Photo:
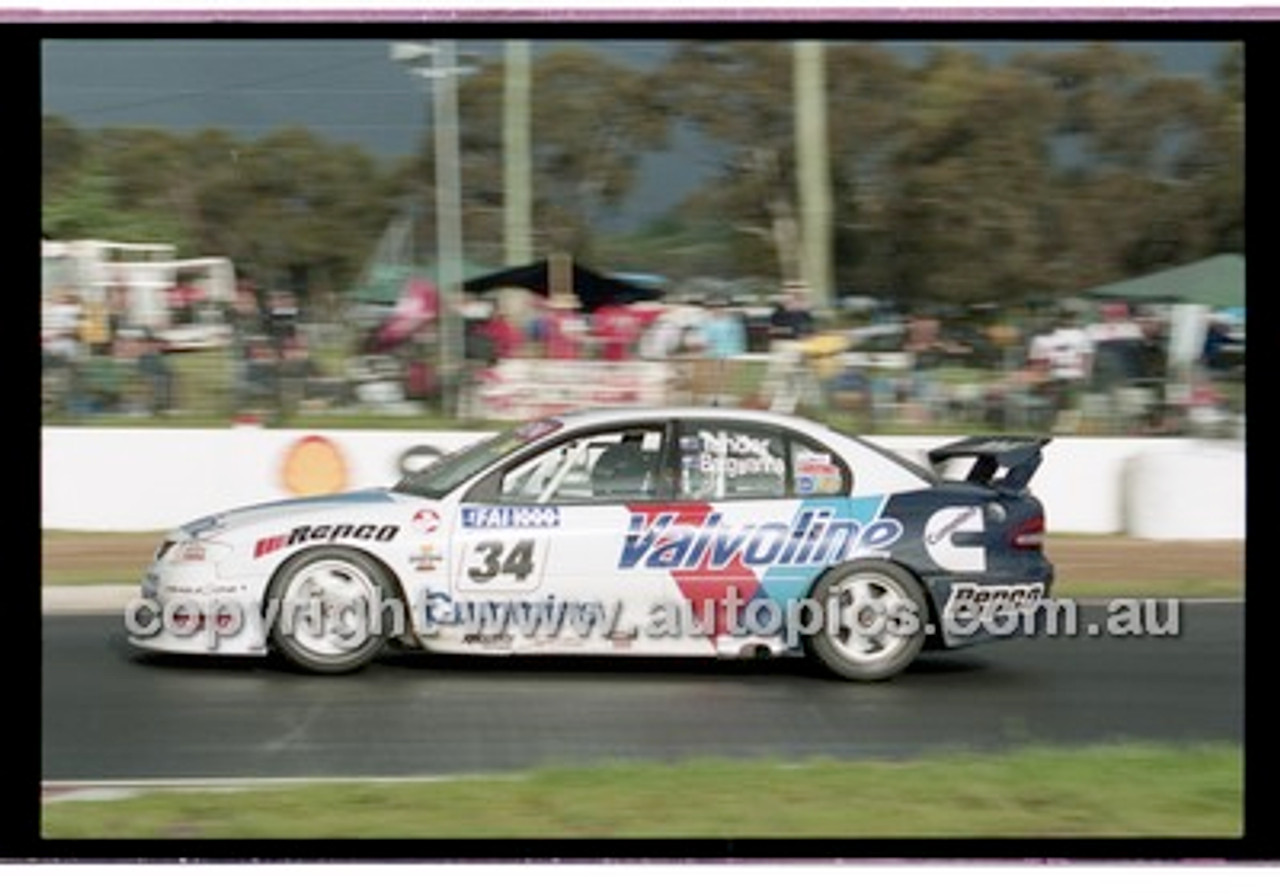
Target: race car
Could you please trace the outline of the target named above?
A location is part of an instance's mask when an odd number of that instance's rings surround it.
[[[1054,571],[1043,551],[1044,509],[1028,489],[1047,438],[973,437],[942,445],[917,462],[809,419],[765,411],[693,407],[578,411],[528,422],[471,444],[383,488],[275,502],[221,512],[180,526],[164,538],[125,617],[132,644],[154,651],[278,656],[297,668],[316,673],[349,673],[371,663],[388,644],[442,653],[517,655],[566,654],[748,658],[804,654],[838,677],[866,681],[892,678],[926,647],[956,648],[1015,631],[998,614],[1027,613],[1048,600]]]

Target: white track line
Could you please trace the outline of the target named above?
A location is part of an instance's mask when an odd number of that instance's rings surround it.
[[[46,780],[41,782],[42,803],[71,801],[125,799],[152,792],[241,792],[269,788],[366,784],[386,785],[433,784],[475,780],[492,781],[516,781],[525,779],[527,775],[512,773],[473,774],[454,775],[311,777],[270,777],[135,779]]]

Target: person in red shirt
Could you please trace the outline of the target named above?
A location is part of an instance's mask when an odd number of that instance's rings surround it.
[[[552,296],[547,302],[545,307],[543,337],[546,357],[551,359],[568,360],[581,358],[588,326],[580,313],[580,304],[575,296],[565,294]]]
[[[632,356],[634,347],[638,341],[642,328],[640,319],[628,305],[607,305],[597,310],[592,316],[593,331],[600,344],[600,356],[603,360],[614,361],[624,361]]]
[[[522,339],[520,331],[503,312],[501,308],[495,304],[493,312],[483,325],[482,330],[486,338],[491,342],[493,361],[497,362],[507,358],[515,357],[519,353],[522,343]]]

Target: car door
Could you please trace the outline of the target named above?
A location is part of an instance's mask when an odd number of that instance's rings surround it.
[[[664,570],[628,562],[627,539],[638,539],[635,508],[670,500],[671,482],[666,420],[574,432],[495,471],[475,486],[459,507],[453,553],[452,594],[471,612],[478,605],[508,618],[507,632],[490,632],[487,642],[476,640],[477,646],[516,652],[667,652],[662,645],[645,647],[643,635],[654,605],[672,598],[673,586]]]
[[[689,550],[671,566],[679,594],[691,604],[720,655],[734,655],[766,647],[777,652],[793,644],[798,619],[789,608],[808,593],[822,572],[880,537],[876,521],[883,507],[882,497],[852,498],[852,471],[837,453],[808,436],[783,427],[713,418],[680,422],[675,438],[678,471],[675,506],[692,533]]]

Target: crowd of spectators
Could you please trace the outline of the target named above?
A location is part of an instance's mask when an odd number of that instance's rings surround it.
[[[229,314],[232,375],[232,406],[237,412],[254,411],[284,413],[297,406],[306,393],[307,383],[316,369],[300,318],[300,311],[296,297],[291,291],[282,289],[270,290],[263,296],[252,281],[242,280],[238,285]]]
[[[1171,405],[1223,407],[1221,382],[1238,362],[1240,348],[1224,323],[1210,319],[1201,356],[1178,390],[1170,390],[1168,318],[1118,302],[1011,318],[993,305],[960,314],[871,303],[858,314],[815,312],[802,283],[786,283],[778,295],[745,301],[727,289],[667,296],[662,302],[606,303],[588,312],[574,295],[523,296],[518,303],[474,296],[466,317],[462,351],[468,376],[482,375],[506,359],[667,362],[697,379],[694,397],[776,407],[779,384],[800,404],[819,404],[823,410],[864,412],[873,424],[894,418],[926,423],[959,420],[1004,428],[1070,428],[1105,404],[1127,417],[1125,425],[1143,431],[1167,431]],[[177,408],[180,388],[172,356],[176,347],[154,328],[134,324],[118,291],[108,290],[107,301],[88,303],[65,291],[44,306],[43,357],[49,409],[77,416],[98,413],[163,415]],[[286,413],[310,394],[318,375],[296,297],[286,289],[263,290],[243,279],[223,314],[230,377],[222,386],[229,412]],[[402,398],[431,401],[440,398],[434,315],[394,355]],[[195,320],[199,297],[189,284],[181,284],[169,294],[168,320],[177,325]],[[361,401],[349,384],[334,397],[338,404]],[[763,363],[769,367],[765,377],[749,374]]]
[[[166,414],[174,407],[175,376],[166,356],[166,346],[154,328],[130,322],[120,288],[108,290],[104,302],[84,302],[73,290],[59,290],[44,309],[42,324],[42,383],[46,410],[61,410],[73,416],[113,412],[140,415]]]
[[[1170,431],[1172,404],[1221,402],[1222,396],[1203,384],[1179,397],[1169,392],[1167,363],[1168,323],[1163,315],[1114,303],[1074,309],[1059,307],[1013,317],[993,304],[961,313],[920,309],[905,312],[874,301],[858,315],[814,311],[802,283],[787,283],[779,295],[746,299],[726,289],[671,293],[660,302],[602,305],[588,312],[573,295],[524,295],[513,304],[492,296],[472,297],[467,316],[466,353],[472,382],[495,382],[494,367],[507,359],[665,362],[695,400],[866,413],[868,422],[963,423],[999,428],[1099,430],[1101,416],[1109,432],[1117,425],[1144,432]],[[1210,327],[1202,370],[1213,371],[1212,357],[1222,354],[1220,329]],[[408,364],[430,367],[432,352],[414,345]],[[427,397],[422,390],[409,390],[409,398]]]
[[[588,312],[574,295],[531,296],[525,320],[517,321],[494,299],[485,299],[469,330],[468,357],[488,362],[516,357],[603,361],[664,360],[694,357],[725,359],[741,356],[749,350],[752,328],[764,329],[766,346],[770,340],[799,340],[815,334],[817,322],[801,286],[791,285],[764,314],[750,314],[726,291],[678,297],[668,301],[631,304],[605,303]]]
[[[197,284],[181,281],[166,292],[162,326],[142,322],[129,310],[127,292],[121,287],[110,287],[101,301],[86,301],[71,289],[59,289],[44,304],[42,315],[42,374],[45,410],[75,417],[106,413],[136,416],[164,416],[177,410],[180,386],[173,354],[193,347],[181,338],[183,328],[196,323],[200,312],[212,310],[220,321],[215,342],[200,347],[227,348],[231,373],[229,388],[232,412],[253,408],[278,409],[299,397],[313,368],[294,295],[284,289],[262,294],[251,281],[242,280],[227,308],[208,309]]]
[[[1229,401],[1223,385],[1231,365],[1222,360],[1224,346],[1232,339],[1217,317],[1208,319],[1203,347],[1198,356],[1170,358],[1170,321],[1168,307],[1108,302],[1099,304],[1057,306],[1049,314],[1027,318],[1014,325],[1005,321],[978,328],[959,327],[967,336],[958,340],[935,315],[917,315],[908,320],[905,347],[912,355],[911,397],[936,400],[939,390],[931,372],[951,359],[989,371],[986,388],[976,395],[973,389],[952,389],[950,401],[963,394],[983,406],[982,418],[989,423],[1045,429],[1156,433],[1184,431],[1189,418],[1225,416]]]
[[[1227,396],[1219,381],[1231,367],[1233,340],[1217,317],[1209,318],[1202,354],[1180,369],[1171,369],[1168,354],[1171,321],[1167,308],[1118,302],[1061,304],[1016,316],[992,303],[962,314],[924,309],[903,313],[877,302],[860,316],[815,314],[802,284],[791,283],[769,303],[745,303],[722,291],[668,299],[659,310],[624,305],[586,315],[567,303],[547,302],[507,356],[696,361],[706,398],[718,400],[735,391],[738,402],[789,407],[809,403],[828,409],[864,411],[874,423],[894,418],[923,423],[961,422],[994,427],[1106,432],[1177,432],[1196,414],[1226,412]],[[752,378],[745,374],[746,363],[765,360],[776,375]],[[794,403],[778,402],[778,390],[792,390]]]

